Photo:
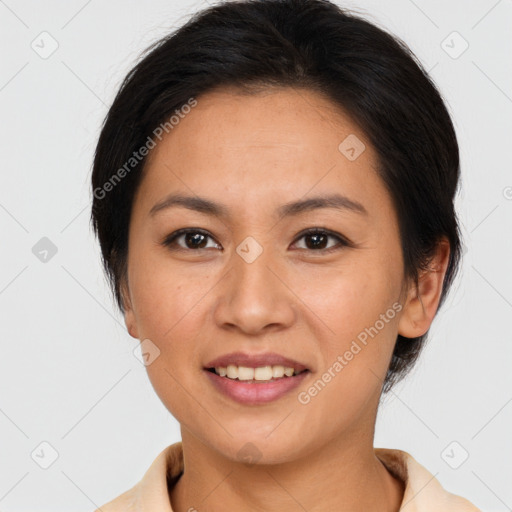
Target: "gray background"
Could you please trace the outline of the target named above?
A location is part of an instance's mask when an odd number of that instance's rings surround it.
[[[187,19],[187,15],[205,6],[206,2],[91,0],[31,2],[0,0],[0,93],[2,157],[0,200],[1,263],[0,268],[1,348],[0,367],[0,511],[88,511],[124,492],[139,480],[156,455],[167,445],[180,439],[178,425],[158,399],[137,356],[138,342],[129,336],[109,294],[99,263],[99,248],[89,231],[89,184],[92,155],[101,122],[121,80],[144,47]],[[485,511],[512,511],[512,379],[510,370],[512,351],[510,320],[512,316],[512,177],[510,155],[512,126],[511,0],[449,1],[396,0],[385,2],[364,0],[338,4],[358,8],[372,20],[405,40],[432,74],[450,108],[460,140],[463,178],[457,204],[467,251],[459,280],[432,328],[430,342],[416,370],[385,399],[379,415],[375,445],[407,450],[451,491],[465,496]],[[49,56],[53,44],[59,47]]]

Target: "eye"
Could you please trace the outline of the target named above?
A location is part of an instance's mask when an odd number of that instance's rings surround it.
[[[306,242],[306,248],[302,247],[301,249],[324,252],[331,252],[346,247],[351,247],[352,245],[350,241],[341,235],[322,228],[311,228],[301,233],[297,239],[298,240],[304,239],[310,243]],[[328,245],[329,238],[337,241],[338,243],[333,246],[326,248],[326,244]]]
[[[306,250],[327,253],[346,247],[352,247],[352,243],[346,238],[339,234],[323,228],[311,228],[300,233],[294,245],[300,240],[304,239],[310,242],[306,242],[306,247],[298,247],[302,250]],[[219,243],[214,242],[213,245],[208,246],[208,239],[214,240],[208,232],[198,228],[185,228],[176,231],[167,236],[161,244],[175,250],[195,250],[195,251],[212,248],[222,248]],[[331,247],[327,247],[329,238],[338,242],[338,243]]]
[[[187,228],[178,230],[168,236],[163,240],[162,245],[173,249],[177,246],[177,250],[199,250],[211,248],[207,246],[207,240],[209,239],[214,240],[207,232],[197,228]],[[219,248],[219,244],[214,243],[212,248]],[[181,239],[183,243],[178,243]]]

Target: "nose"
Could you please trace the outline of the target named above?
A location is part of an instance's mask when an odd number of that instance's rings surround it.
[[[296,318],[296,310],[294,306],[295,297],[291,289],[293,284],[287,282],[290,278],[271,249],[264,247],[262,252],[254,259],[245,257],[244,251],[234,252],[230,262],[230,270],[221,281],[217,290],[218,296],[215,307],[214,316],[217,325],[221,328],[231,330],[237,330],[246,335],[258,336],[271,331],[284,329],[292,325]]]

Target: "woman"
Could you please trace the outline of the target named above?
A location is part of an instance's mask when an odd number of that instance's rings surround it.
[[[101,245],[104,266],[130,335],[139,339],[149,378],[162,402],[181,425],[182,441],[163,449],[137,485],[101,507],[102,511],[140,510],[158,512],[241,510],[374,511],[477,511],[466,499],[446,492],[435,478],[407,452],[372,447],[379,398],[404,376],[417,359],[435,315],[446,296],[459,264],[461,243],[453,202],[459,179],[459,153],[453,126],[440,94],[405,44],[375,26],[325,0],[246,0],[215,5],[195,15],[185,26],[152,46],[142,61],[128,74],[106,118],[97,146],[92,177],[92,222]]]

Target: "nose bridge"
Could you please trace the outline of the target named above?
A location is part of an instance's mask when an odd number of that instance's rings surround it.
[[[247,300],[251,302],[255,305],[260,302],[269,302],[269,298],[273,295],[272,288],[275,287],[275,277],[269,269],[272,265],[273,253],[272,249],[269,245],[264,243],[260,237],[259,242],[254,236],[248,236],[243,241],[238,244],[232,258],[233,272],[233,284],[232,296],[240,300]]]
[[[254,237],[248,236],[238,245],[233,253],[230,264],[231,268],[222,291],[222,298],[216,310],[217,323],[235,325],[242,331],[255,333],[270,325],[286,325],[293,321],[293,312],[290,293],[275,275],[276,270],[279,266],[275,252]]]
[[[264,289],[269,287],[269,281],[272,275],[268,267],[272,265],[272,248],[267,244],[264,246],[253,237],[249,236],[240,243],[236,248],[232,263],[234,267],[234,272],[237,276],[236,283],[240,285],[245,285],[249,291],[255,288],[262,288]]]

